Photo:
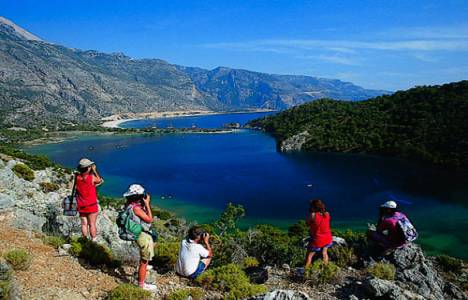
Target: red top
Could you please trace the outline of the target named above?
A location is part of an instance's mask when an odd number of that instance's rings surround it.
[[[308,226],[309,224],[310,231],[310,235],[311,239],[310,246],[315,247],[320,247],[320,248],[332,243],[332,235],[330,227],[330,215],[327,211],[323,216],[321,213],[311,213],[307,221]]]
[[[97,197],[96,187],[93,181],[94,180],[94,176],[90,174],[81,175],[77,175],[76,183],[77,203],[77,208],[78,212],[83,213],[94,213],[98,212]]]

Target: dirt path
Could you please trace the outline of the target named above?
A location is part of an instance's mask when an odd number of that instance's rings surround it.
[[[81,265],[78,261],[68,256],[58,256],[57,252],[53,247],[43,244],[37,234],[12,228],[5,224],[4,220],[0,220],[0,252],[3,253],[14,248],[27,250],[33,257],[31,267],[26,271],[15,271],[15,276],[19,282],[21,287],[21,294],[24,299],[65,299],[69,300],[82,299],[99,299],[105,297],[107,292],[118,285],[117,279],[95,269],[87,269]]]

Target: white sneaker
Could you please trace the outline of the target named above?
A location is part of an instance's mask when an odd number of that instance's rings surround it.
[[[150,284],[144,283],[143,287],[141,287],[145,290],[152,292],[156,292],[158,289],[156,285],[152,284]]]

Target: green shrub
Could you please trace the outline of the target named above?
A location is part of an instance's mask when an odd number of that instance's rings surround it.
[[[357,232],[350,229],[344,230],[337,229],[333,229],[332,233],[333,233],[334,236],[342,237],[341,238],[345,239],[347,243],[354,244],[367,244],[367,237],[365,232]]]
[[[193,300],[199,300],[203,299],[204,293],[202,292],[204,291],[199,288],[188,288],[184,289],[177,289],[167,296],[166,295],[166,300],[184,300],[191,296]]]
[[[49,160],[46,156],[42,155],[32,155],[7,145],[0,145],[0,152],[13,157],[23,159],[27,165],[31,168],[35,170],[42,170],[48,167],[56,167],[56,165]]]
[[[180,241],[162,241],[155,244],[155,255],[153,261],[156,267],[163,271],[168,271],[173,269],[177,261],[180,245]]]
[[[45,193],[53,192],[58,190],[61,187],[58,184],[49,182],[41,182],[40,184],[41,190]]]
[[[350,247],[336,246],[335,246],[329,249],[329,251],[330,259],[340,267],[345,267],[354,265],[357,261],[357,258],[354,252],[354,249]]]
[[[288,228],[288,235],[291,237],[297,237],[301,239],[305,238],[309,236],[309,227],[306,222],[305,220],[301,220],[296,223],[292,225]]]
[[[312,284],[320,284],[329,283],[333,282],[336,278],[339,270],[339,267],[335,264],[330,261],[327,265],[322,261],[315,261],[313,264],[305,269],[304,278],[306,280],[311,281]]]
[[[113,268],[120,266],[121,262],[113,258],[113,255],[110,249],[106,246],[92,241],[85,238],[80,238],[76,239],[72,239],[71,243],[71,247],[69,253],[75,256],[82,258],[91,265],[98,266],[104,265],[108,267]]]
[[[72,256],[79,257],[80,257],[81,253],[83,249],[83,247],[81,243],[77,240],[76,239],[72,239],[70,243],[71,245],[70,250],[69,248],[69,252]]]
[[[107,297],[108,300],[147,300],[151,299],[152,295],[150,291],[146,291],[137,286],[130,284],[122,284],[110,291]]]
[[[152,208],[152,211],[153,215],[161,220],[168,220],[172,218],[173,217],[171,213],[165,210],[163,210],[156,208]]]
[[[265,286],[261,285],[251,284],[248,277],[240,267],[232,263],[227,265],[222,266],[211,269],[205,272],[196,279],[196,282],[204,287],[211,288],[227,293],[225,299],[242,299],[266,292]]]
[[[9,294],[11,283],[12,271],[11,269],[6,263],[0,262],[0,299],[9,299]]]
[[[98,195],[99,203],[101,207],[109,207],[118,209],[125,204],[125,200],[121,198],[117,198],[103,195],[99,193]]]
[[[15,250],[11,250],[4,254],[4,259],[11,265],[14,270],[26,270],[30,267],[32,259],[31,255],[26,251],[22,249],[13,249]]]
[[[390,263],[378,262],[367,268],[368,274],[375,277],[386,280],[394,280],[396,271],[394,265]]]
[[[9,299],[10,290],[11,286],[11,281],[9,280],[0,280],[0,299]]]
[[[254,257],[248,256],[249,257],[245,257],[242,263],[243,268],[248,268],[255,267],[259,266],[259,264],[258,260]]]
[[[43,242],[48,245],[52,246],[56,249],[60,248],[64,243],[65,245],[65,240],[63,237],[57,236],[46,236],[43,238]]]
[[[303,265],[306,250],[302,246],[300,241],[303,238],[290,237],[287,232],[271,225],[257,225],[251,232],[254,237],[253,239],[245,238],[244,246],[248,254],[257,258],[262,265],[280,265],[286,263],[292,266]]]
[[[31,168],[30,168],[26,165],[22,163],[17,163],[12,169],[15,174],[19,177],[24,179],[30,181],[34,180],[35,176],[34,173]]]
[[[463,266],[463,261],[459,259],[446,255],[439,255],[441,256],[437,256],[437,261],[444,271],[448,272],[461,273]]]

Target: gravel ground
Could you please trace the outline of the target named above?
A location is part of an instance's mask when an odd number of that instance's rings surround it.
[[[15,271],[15,275],[21,287],[21,293],[24,299],[100,299],[105,297],[106,293],[118,285],[117,279],[95,269],[87,269],[76,260],[68,256],[58,256],[57,252],[53,247],[43,244],[41,240],[36,234],[21,230],[14,229],[6,225],[0,220],[0,252],[3,253],[12,249],[25,249],[33,256],[31,267],[26,271]]]

